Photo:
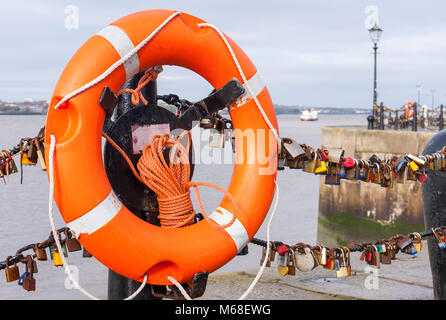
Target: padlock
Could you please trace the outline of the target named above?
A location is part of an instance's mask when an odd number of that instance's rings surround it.
[[[344,154],[344,150],[340,148],[332,148],[328,149],[328,154],[327,154],[329,162],[337,164],[341,163]]]
[[[315,174],[319,174],[326,173],[327,171],[327,169],[326,162],[322,160],[320,160],[320,165],[316,167],[314,172]]]
[[[350,169],[354,167],[355,166],[355,162],[353,158],[349,157],[345,158],[342,164],[346,169]]]
[[[413,238],[412,239],[413,244],[416,250],[416,251],[420,252],[422,248],[422,239],[420,234],[416,232],[414,233],[412,233]]]
[[[37,152],[37,147],[34,142],[34,140],[32,140],[29,142],[28,153],[27,151],[27,156],[29,160],[30,161],[35,164],[37,164],[37,157],[38,159]]]
[[[38,270],[37,263],[31,255],[27,255],[29,256],[26,256],[25,260],[27,271],[29,271],[33,273],[38,273]]]
[[[340,185],[340,176],[338,175],[326,175],[325,180],[325,184],[330,185]]]
[[[419,168],[419,166],[413,161],[412,160],[409,164],[410,169],[413,171],[417,171]]]
[[[5,271],[6,279],[7,282],[11,282],[19,280],[20,276],[19,268],[16,263],[16,262],[13,263],[15,264],[11,267],[10,268],[9,261],[11,257],[12,256],[8,256],[6,259],[5,263],[6,267]]]
[[[379,252],[376,246],[373,245],[373,253],[374,259],[372,259],[373,263],[372,266],[378,269],[380,269],[380,257],[381,257]]]
[[[391,259],[392,261],[390,254],[386,252],[387,253],[382,253],[380,257],[382,265],[383,264],[391,264]]]
[[[225,140],[224,133],[221,132],[215,129],[210,129],[209,142],[209,147],[212,148],[224,148]]]
[[[32,269],[29,269],[29,265],[27,261],[26,266],[26,270],[19,279],[18,284],[22,286],[26,291],[35,291],[36,287],[36,282],[33,276],[33,272],[34,273]]]
[[[305,150],[301,147],[302,146],[292,139],[288,138],[282,138],[281,144],[284,149],[284,151],[286,151],[288,155],[291,159],[294,159],[305,154]]]
[[[47,261],[48,260],[46,252],[46,250],[42,248],[39,248],[37,244],[36,243],[33,247],[33,249],[36,255],[37,260],[43,261]]]
[[[289,256],[287,252],[286,254],[280,255],[279,255],[277,263],[277,270],[280,275],[283,276],[287,275],[289,270],[288,266],[288,262]]]
[[[82,250],[82,247],[78,240],[74,237],[72,235],[71,230],[70,232],[67,228],[64,233],[65,233],[66,238],[65,239],[65,245],[68,251],[69,252],[73,252]]]
[[[404,253],[411,255],[416,255],[418,252],[414,245],[412,244],[408,246],[407,246],[402,250],[400,250]]]
[[[424,173],[420,174],[417,174],[417,181],[419,181],[421,183],[425,183],[427,181],[428,177],[428,175]]]
[[[83,249],[82,257],[87,258],[91,258],[92,256],[85,248],[84,246]],[[273,261],[272,259],[271,261]]]
[[[320,264],[322,265],[326,265],[327,261],[327,251],[326,247],[322,247],[321,252],[321,257]]]
[[[341,263],[341,265],[339,269],[336,272],[338,278],[345,277],[347,277],[351,275],[351,268],[348,262],[349,258],[344,257],[346,256],[345,251],[344,253],[345,248],[340,248],[338,249],[341,253],[342,258]]]
[[[26,291],[35,291],[36,289],[36,281],[32,274],[33,273],[28,273],[24,276],[22,286]]]
[[[317,266],[314,255],[313,254],[311,250],[308,246],[304,246],[306,247],[300,247],[299,249],[295,250],[294,256],[296,264],[296,268],[300,271],[303,272],[307,272],[312,270]]]
[[[36,163],[33,163],[28,157],[27,153],[25,152],[23,152],[21,157],[21,161],[23,165],[36,165]]]
[[[423,158],[417,157],[411,154],[407,154],[407,158],[408,158],[412,161],[416,163],[417,165],[422,166],[425,164],[425,160],[421,159]]]
[[[38,139],[39,138],[35,138],[34,141],[35,144],[37,149],[37,154],[39,162],[43,171],[46,171],[46,166],[44,157],[43,153],[44,155],[43,147],[41,143]]]
[[[63,262],[60,254],[57,250],[58,249],[54,250],[52,254],[53,256],[53,262],[55,266],[63,266]]]
[[[315,158],[311,160],[307,160],[304,165],[303,171],[309,173],[315,173],[317,161],[317,156],[315,152],[314,157]]]
[[[267,248],[263,247],[262,248],[262,256],[260,262],[260,266],[262,266],[266,257]],[[271,262],[269,258],[269,256],[267,260],[265,265],[266,267],[270,267],[271,266]]]
[[[446,247],[445,243],[442,238],[440,238],[438,234],[437,234],[433,228],[431,229],[434,235],[438,242],[438,246],[440,250],[442,250],[446,248]]]
[[[288,261],[287,268],[288,266],[288,271],[287,275],[289,275],[294,276],[296,273],[296,263],[295,259],[294,252],[291,248],[289,254],[288,252],[289,258],[288,256]]]
[[[412,242],[411,237],[407,236],[400,235],[398,239],[397,240],[396,245],[400,248],[398,249],[402,250],[413,243]]]

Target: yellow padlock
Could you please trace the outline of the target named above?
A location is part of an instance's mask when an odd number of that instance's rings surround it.
[[[315,174],[319,174],[327,171],[327,169],[326,162],[324,161],[320,161],[320,166],[316,168],[314,172]]]
[[[413,161],[412,160],[409,164],[409,165],[412,170],[413,171],[417,171],[419,168],[419,166]]]
[[[22,155],[22,164],[25,165],[36,165],[36,163],[34,163],[31,161],[29,159],[26,152],[23,152]]]
[[[59,252],[58,251],[54,251],[53,254],[53,261],[55,266],[63,266],[63,262]]]

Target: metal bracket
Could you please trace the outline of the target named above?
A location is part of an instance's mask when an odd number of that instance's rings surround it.
[[[209,273],[207,271],[203,271],[195,274],[192,280],[182,285],[188,294],[192,299],[200,297],[204,294],[206,287]],[[181,293],[177,287],[173,285],[167,286],[152,285],[152,296],[160,298],[165,298],[177,300],[184,300],[186,299]]]
[[[243,85],[236,79],[232,79],[227,83],[220,89],[214,92],[202,100],[195,103],[184,112],[180,119],[184,125],[191,124],[195,121],[199,121],[203,118],[215,113],[223,109],[242,95],[245,91]]]
[[[109,118],[113,113],[115,107],[118,100],[118,98],[114,92],[107,86],[105,86],[102,92],[101,96],[99,100],[99,104],[102,106],[106,113]]]

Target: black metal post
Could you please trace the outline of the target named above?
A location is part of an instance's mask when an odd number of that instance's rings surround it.
[[[395,122],[394,127],[397,131],[399,128],[399,118],[398,111],[396,111],[395,118]]]
[[[378,119],[377,114],[378,116],[378,110],[374,107],[377,106],[377,50],[378,48],[377,43],[374,43],[374,48],[373,46],[374,52],[374,76],[373,95],[373,101],[372,114],[374,119],[373,120],[371,128],[369,123],[368,129],[375,129],[375,123],[376,123]]]
[[[416,132],[417,130],[417,103],[414,103],[413,105],[413,109],[412,126],[412,131]]]
[[[433,171],[428,173],[428,180],[422,184],[423,207],[425,226],[428,229],[446,224],[446,201],[444,201],[444,195],[446,191],[446,171]],[[438,248],[438,244],[434,236],[427,239],[429,253],[429,257],[433,281],[434,297],[437,299],[446,300],[446,254]],[[446,130],[438,133],[427,142],[422,154],[432,154],[439,150],[446,145]]]
[[[444,129],[444,125],[443,112],[443,104],[441,104],[440,107],[439,123],[439,129],[440,131]]]
[[[379,128],[380,130],[384,130],[384,106],[382,102],[381,101],[380,108],[380,119]]]
[[[122,300],[133,294],[139,287],[141,283],[125,277],[109,269],[108,280],[108,300]],[[113,120],[118,118],[134,107],[131,101],[131,95],[123,95],[118,103],[112,118]],[[151,80],[141,91],[149,104],[157,104],[157,84],[156,80]],[[161,300],[152,296],[152,286],[148,283],[144,288],[133,300]],[[133,89],[136,87],[139,80],[144,74],[140,73],[126,82],[122,88]],[[148,221],[143,211],[137,212],[137,210],[133,210],[135,215],[142,219]]]
[[[377,95],[377,51],[378,47],[376,42],[373,47],[374,51],[374,83],[373,100],[373,105],[376,105],[378,96]]]

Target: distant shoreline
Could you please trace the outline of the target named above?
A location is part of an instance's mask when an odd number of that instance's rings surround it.
[[[41,113],[25,112],[2,112],[1,114],[0,112],[0,116],[3,115],[46,115],[46,113]]]

